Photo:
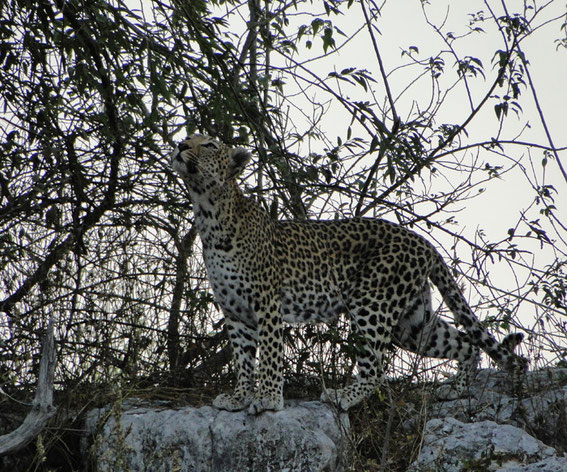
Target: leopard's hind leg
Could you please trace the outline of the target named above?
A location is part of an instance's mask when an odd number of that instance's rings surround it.
[[[432,309],[430,288],[427,284],[410,305],[395,327],[392,340],[394,345],[426,357],[449,359],[458,361],[457,373],[450,383],[443,385],[437,393],[440,398],[452,398],[464,395],[476,372],[480,357],[480,351],[472,342],[468,335],[460,331],[443,320]]]

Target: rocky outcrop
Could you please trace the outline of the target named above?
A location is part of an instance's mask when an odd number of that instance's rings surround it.
[[[531,436],[522,429],[509,425],[501,425],[489,420],[472,423],[463,423],[456,419],[450,417],[443,419],[434,419],[427,422],[422,449],[418,459],[409,470],[413,472],[455,472],[476,470],[518,472],[538,471],[555,472],[567,472],[567,458],[558,456],[557,451]]]
[[[450,416],[465,422],[487,420],[491,420],[500,423],[509,423],[525,429],[527,428],[533,431],[557,431],[566,425],[565,408],[567,400],[567,368],[556,368],[528,372],[520,389],[515,393],[510,377],[505,372],[489,369],[480,370],[469,390],[468,394],[459,399],[435,402],[430,407],[430,417],[440,418]]]
[[[545,471],[550,472],[567,472],[567,458],[553,447],[563,450],[567,447],[567,369],[548,369],[528,373],[519,395],[512,395],[513,386],[509,376],[501,372],[487,369],[479,372],[467,396],[460,399],[431,403],[428,415],[430,419],[426,425],[423,444],[419,457],[409,469],[413,472],[453,472],[477,470],[517,472]]]
[[[349,415],[339,414],[327,405],[317,402],[288,402],[281,412],[268,412],[255,416],[242,412],[219,411],[211,407],[172,408],[169,404],[127,400],[110,407],[94,410],[88,414],[83,450],[89,449],[94,470],[103,471],[288,471],[340,471],[348,468],[349,442]],[[428,401],[425,410],[427,421],[420,453],[409,469],[414,472],[500,471],[505,472],[567,472],[567,458],[560,452],[567,450],[567,369],[550,369],[528,373],[520,391],[516,392],[509,376],[501,372],[487,369],[479,371],[467,397],[445,401]],[[424,408],[422,404],[405,426],[409,436],[418,432],[423,420]],[[445,394],[451,388],[444,385]]]
[[[336,471],[343,470],[345,452],[347,448],[345,432],[349,429],[348,415],[343,414],[339,417],[326,405],[319,402],[306,402],[287,404],[284,410],[277,412],[267,412],[255,417],[245,412],[232,412],[220,411],[211,407],[170,409],[171,407],[128,401],[117,407],[93,410],[88,415],[86,424],[89,435],[93,443],[91,447],[91,460],[95,461],[94,468],[99,471],[190,471],[194,472],[207,471],[239,472],[244,471]]]

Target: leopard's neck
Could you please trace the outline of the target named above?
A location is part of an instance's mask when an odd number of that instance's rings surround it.
[[[242,236],[242,232],[246,230],[247,223],[250,219],[269,218],[267,214],[252,200],[244,196],[235,181],[224,186],[217,192],[209,192],[200,195],[193,200],[193,209],[196,223],[205,251],[218,250],[229,252],[233,247],[232,241]]]

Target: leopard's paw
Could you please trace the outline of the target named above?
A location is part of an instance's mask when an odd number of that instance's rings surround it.
[[[280,393],[280,395],[273,394],[275,395],[261,396],[257,395],[253,400],[250,405],[248,410],[250,414],[256,415],[264,411],[270,410],[277,411],[282,410],[284,406],[283,397]]]
[[[321,401],[333,404],[344,411],[348,410],[370,396],[377,388],[377,383],[361,382],[357,382],[342,389],[324,389],[324,390],[321,396]]]
[[[252,396],[242,397],[237,397],[232,395],[224,394],[219,394],[213,402],[213,406],[216,408],[229,411],[238,411],[246,408],[252,401]]]
[[[434,393],[436,399],[442,401],[446,401],[458,399],[466,396],[466,391],[464,391],[457,386],[454,381],[449,380],[439,385],[436,389]]]
[[[339,389],[325,388],[321,394],[320,399],[321,402],[330,403],[335,405],[340,406],[340,402],[342,394],[343,389]]]
[[[360,401],[362,399],[354,399],[345,392],[346,389],[325,389],[322,393],[320,399],[323,402],[330,403],[334,405],[340,409],[346,411]]]

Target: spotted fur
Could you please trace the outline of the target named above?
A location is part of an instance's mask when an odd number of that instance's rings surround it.
[[[345,411],[368,396],[380,385],[383,376],[382,364],[385,351],[392,343],[427,356],[460,360],[459,383],[463,384],[476,366],[479,346],[500,366],[510,371],[524,371],[527,361],[512,352],[511,346],[521,340],[521,335],[515,335],[504,345],[497,342],[484,328],[473,314],[443,259],[432,245],[414,232],[386,220],[361,218],[329,221],[274,221],[256,202],[243,196],[235,180],[250,160],[251,154],[242,148],[232,148],[209,137],[196,135],[182,142],[172,154],[172,167],[186,182],[192,202],[196,225],[201,237],[208,276],[217,301],[224,313],[237,371],[237,382],[232,395],[221,394],[213,403],[220,409],[237,410],[248,407],[251,413],[283,409],[282,383],[283,357],[282,322],[325,322],[345,313],[350,318],[352,329],[361,335],[357,355],[359,377],[356,382],[340,390],[323,392],[323,399],[334,402]],[[456,320],[466,330],[462,333],[434,315],[431,309],[429,281],[436,285]],[[255,376],[256,349],[259,348],[259,365]]]

